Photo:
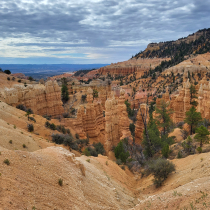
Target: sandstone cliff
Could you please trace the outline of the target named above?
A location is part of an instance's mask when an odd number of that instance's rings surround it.
[[[141,144],[143,139],[144,124],[143,120],[144,119],[146,118],[146,122],[148,123],[149,115],[149,109],[147,105],[148,104],[141,104],[140,107],[139,111],[138,111],[136,124],[135,131],[135,143],[137,144]],[[143,119],[142,118],[143,115]]]
[[[6,102],[8,104],[14,106],[21,104],[25,105],[27,108],[31,108],[35,114],[44,115],[50,115],[54,117],[60,115],[64,112],[64,110],[62,106],[61,95],[61,89],[58,85],[56,81],[49,81],[44,85],[27,85],[25,88],[24,85],[14,85],[13,88],[9,88],[11,89],[6,88],[1,92],[2,96],[2,100]]]
[[[106,110],[105,111],[105,122],[106,120],[105,129],[105,137],[106,151],[108,154],[110,150],[111,151],[113,146],[116,146],[119,142],[121,140],[128,137],[132,142],[132,137],[129,128],[130,123],[129,122],[128,114],[126,110],[125,99],[125,92],[122,88],[120,92],[120,97],[117,99],[115,99],[114,94],[106,101],[105,106]]]
[[[171,60],[168,58],[161,59],[155,58],[151,58],[153,59],[147,58],[149,59],[132,59],[127,61],[121,62],[115,63],[117,64],[112,64],[108,66],[103,67],[97,70],[96,74],[104,75],[108,75],[109,74],[113,76],[116,75],[123,75],[123,76],[131,74],[137,71],[139,76],[143,75],[145,71],[149,71],[151,67],[152,69],[159,65],[160,65],[161,62],[165,60]]]
[[[74,127],[77,133],[79,134],[80,138],[84,138],[84,137],[88,136],[89,138],[90,143],[96,142],[94,143],[100,142],[104,144],[105,128],[105,120],[103,116],[103,109],[102,104],[98,101],[93,101],[93,91],[90,87],[87,91],[87,99],[88,103],[85,108],[82,104],[78,110],[77,114],[77,118],[74,123]]]

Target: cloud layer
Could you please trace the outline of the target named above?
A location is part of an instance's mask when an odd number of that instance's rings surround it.
[[[70,0],[1,0],[0,5],[0,63],[44,63],[108,63],[121,61],[129,59],[133,54],[145,49],[148,43],[172,40],[183,37],[200,29],[206,28],[210,28],[210,0],[203,1],[197,0],[184,0],[180,1],[164,0],[149,0],[145,1],[139,0]]]

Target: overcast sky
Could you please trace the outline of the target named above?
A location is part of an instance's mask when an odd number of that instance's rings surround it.
[[[181,0],[179,1],[169,0],[78,0],[0,0],[0,63],[44,64],[63,63],[85,64],[92,63],[109,63],[127,60],[141,50],[145,49],[148,43],[173,40],[183,37],[200,29],[206,28],[210,28],[210,0]]]

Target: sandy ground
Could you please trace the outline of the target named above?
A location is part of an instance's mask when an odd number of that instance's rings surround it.
[[[116,180],[116,176],[121,176],[121,182],[126,182],[130,179],[129,175],[115,164],[116,165],[109,164],[108,166],[103,164],[95,158],[89,158],[83,156],[78,158],[74,158],[73,154],[64,148],[54,147],[48,147],[48,148],[31,152],[5,150],[1,152],[0,159],[0,171],[1,175],[0,180],[0,209],[31,209],[34,207],[37,209],[93,209],[128,209],[134,207],[136,200],[132,192],[122,185]],[[103,170],[103,167],[109,167],[111,171],[118,168],[114,175],[114,176]],[[58,184],[58,179],[63,179],[63,187]],[[4,159],[9,159],[10,165],[3,163]],[[89,159],[90,162],[85,161]]]

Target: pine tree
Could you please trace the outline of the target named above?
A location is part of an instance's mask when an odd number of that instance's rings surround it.
[[[143,140],[142,144],[144,148],[144,155],[147,157],[152,157],[155,153],[161,149],[162,145],[160,137],[160,133],[154,120],[152,115],[150,115],[150,117],[149,122],[147,127],[148,131],[148,136],[150,140],[150,143],[147,139],[144,130]]]
[[[196,112],[196,109],[193,105],[190,109],[190,110],[185,113],[186,117],[185,116],[184,122],[188,124],[190,127],[190,134],[192,135],[194,133],[195,129],[197,126],[199,122],[201,122],[202,119],[201,114],[200,112]]]
[[[208,135],[210,134],[207,128],[206,129],[203,125],[201,126],[200,127],[196,129],[196,130],[197,135],[196,133],[195,138],[199,143],[200,141],[200,147],[202,147],[203,143],[207,142],[209,139]]]
[[[156,120],[156,124],[157,122],[158,127],[163,128],[163,134],[164,136],[167,135],[170,129],[169,129],[172,122],[171,117],[170,119],[170,115],[174,112],[170,109],[168,109],[169,104],[168,104],[163,100],[161,100],[160,106],[155,108],[157,109],[155,110],[157,115]]]
[[[61,94],[62,100],[64,103],[68,101],[69,99],[69,95],[67,86],[64,84],[62,85]]]
[[[197,96],[197,89],[196,91],[195,86],[191,85],[190,88],[190,104],[196,107],[198,104],[198,102],[194,100],[193,99],[197,98],[196,94]]]

